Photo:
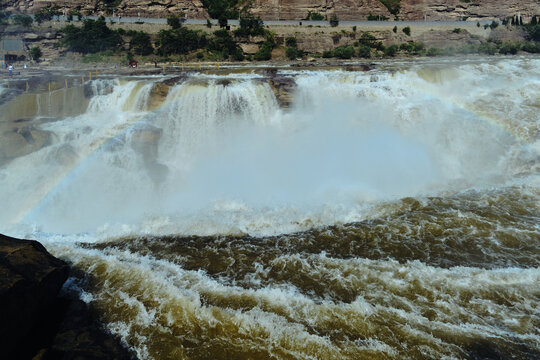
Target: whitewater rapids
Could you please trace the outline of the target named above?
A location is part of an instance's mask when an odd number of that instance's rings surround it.
[[[40,240],[51,252],[89,275],[87,279],[72,278],[68,284],[97,309],[101,319],[140,359],[538,359],[540,353],[540,61],[536,56],[499,59],[382,64],[367,72],[281,69],[271,77],[290,79],[294,84],[290,108],[281,107],[275,86],[263,72],[218,75],[192,74],[182,78],[162,77],[93,80],[84,87],[44,94],[19,96],[0,107],[0,120],[7,124],[24,115],[40,131],[50,135],[50,141],[35,151],[0,162],[0,230],[7,235]]]

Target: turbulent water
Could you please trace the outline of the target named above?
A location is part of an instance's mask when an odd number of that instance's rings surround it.
[[[223,75],[192,74],[180,79],[151,78],[94,80],[84,92],[90,97],[80,115],[44,120],[52,110],[39,108],[34,114],[40,130],[53,134],[49,145],[0,166],[0,230],[10,235],[41,240],[51,252],[90,276],[71,279],[69,285],[95,306],[105,325],[142,359],[538,359],[540,355],[540,58],[529,57],[488,60],[380,64],[366,73],[337,70],[297,71],[282,69],[272,76],[294,80],[291,107],[282,109],[267,76],[259,72]],[[71,106],[75,95],[58,100],[63,107]]]

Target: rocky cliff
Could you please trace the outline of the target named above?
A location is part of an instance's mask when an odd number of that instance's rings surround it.
[[[497,0],[400,0],[399,18],[405,20],[421,20],[425,17],[429,20],[458,20],[466,17],[471,19],[498,18],[514,15],[519,11],[526,21],[531,15],[540,15],[540,2],[527,0],[509,0],[505,1]],[[394,18],[383,2],[376,0],[253,0],[252,5],[253,13],[265,19],[300,20],[305,18],[309,11],[316,12],[329,16],[336,14],[341,20],[365,20],[369,14],[385,16],[389,18]],[[115,13],[124,16],[162,17],[183,12],[190,18],[207,18],[208,14],[202,4],[201,0],[120,0]],[[57,5],[68,8],[80,7],[83,13],[103,12],[104,6],[104,0],[62,0],[58,1],[50,0],[3,0],[2,3],[5,10],[16,12],[34,12],[40,8],[51,5]]]
[[[11,238],[0,234],[0,352],[3,359],[71,360],[78,359],[116,359],[120,360],[133,358],[128,351],[121,346],[118,340],[104,331],[99,323],[91,313],[87,304],[78,299],[76,295],[66,292],[59,297],[60,290],[68,277],[70,270],[66,263],[54,257],[38,242]]]

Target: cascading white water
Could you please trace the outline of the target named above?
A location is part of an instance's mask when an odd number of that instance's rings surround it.
[[[269,84],[260,75],[194,76],[165,90],[159,79],[130,81],[100,80],[92,82],[93,96],[85,114],[42,124],[41,129],[52,132],[53,144],[0,166],[0,229],[12,236],[39,238],[48,249],[91,276],[94,282],[80,289],[76,280],[70,282],[84,301],[93,303],[107,327],[142,359],[318,358],[323,359],[532,358],[540,353],[538,327],[539,238],[540,156],[540,60],[534,57],[504,60],[396,65],[365,72],[283,70],[277,75],[293,78],[296,85],[290,109],[281,109]]]
[[[95,231],[103,226],[139,232],[153,219],[159,225],[150,227],[157,233],[193,232],[203,234],[239,231],[258,234],[294,231],[306,219],[322,224],[362,219],[373,202],[500,182],[523,170],[523,164],[535,160],[537,139],[527,120],[534,125],[534,100],[530,92],[540,93],[538,80],[526,71],[528,64],[512,67],[513,78],[493,79],[502,65],[468,65],[447,71],[427,68],[391,72],[351,73],[318,71],[298,74],[294,106],[288,111],[280,110],[269,84],[257,79],[191,79],[170,89],[167,97],[156,111],[147,112],[145,107],[155,82],[101,80],[92,82],[94,94],[86,114],[52,123],[43,127],[55,134],[56,143],[24,159],[17,159],[2,171],[5,179],[12,184],[18,183],[18,165],[37,170],[39,177],[28,177],[24,188],[33,189],[23,202],[14,200],[20,193],[2,194],[9,205],[0,218],[5,227],[13,218],[48,232],[72,232]],[[496,96],[522,86],[530,90],[520,103],[512,100],[503,107],[515,116],[505,121],[497,107],[482,100],[489,94]],[[145,126],[154,127],[153,144],[157,149],[150,163],[147,155],[137,152],[130,137],[134,132],[140,135]],[[167,175],[157,184],[153,164],[159,164]],[[466,88],[469,83],[476,92],[454,92],[455,87]],[[55,160],[54,156],[69,157],[69,162]],[[19,208],[21,203],[31,208]],[[478,87],[485,80],[486,87]]]

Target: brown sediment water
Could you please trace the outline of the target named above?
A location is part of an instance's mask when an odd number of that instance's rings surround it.
[[[534,56],[463,63],[457,61],[401,62],[390,69],[379,66],[360,72],[331,69],[278,69],[275,73],[191,74],[175,81],[157,76],[132,79],[97,79],[82,93],[58,102],[57,109],[69,109],[77,96],[89,99],[81,113],[55,112],[55,120],[40,124],[37,111],[24,116],[37,118],[35,128],[51,134],[50,144],[10,160],[0,167],[0,226],[13,236],[38,238],[51,251],[87,276],[69,282],[83,300],[92,304],[108,330],[119,337],[141,359],[537,359],[540,355],[540,153],[539,138],[540,60]],[[23,113],[22,104],[36,100],[17,98],[4,105]],[[288,107],[281,107],[280,98],[287,99]]]

